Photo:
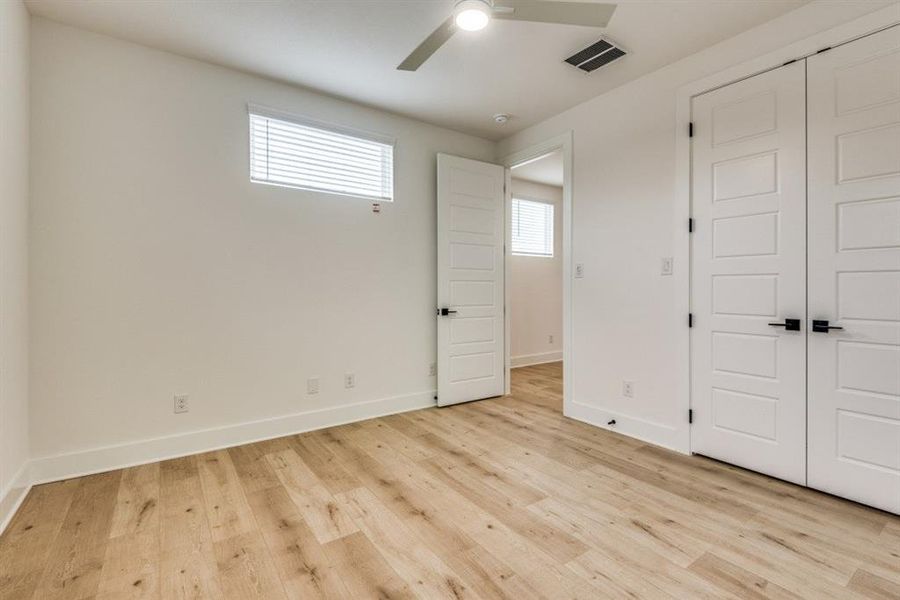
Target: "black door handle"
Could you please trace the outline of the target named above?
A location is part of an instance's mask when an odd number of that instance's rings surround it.
[[[800,331],[800,319],[785,319],[783,323],[770,323],[767,325],[774,327],[784,327],[786,331]]]
[[[450,314],[454,314],[458,312],[457,310],[452,310],[446,307],[444,308],[439,309],[439,315],[442,316],[447,316]]]
[[[812,320],[812,329],[814,332],[827,333],[831,330],[843,330],[843,327],[837,326],[830,326],[828,320]]]

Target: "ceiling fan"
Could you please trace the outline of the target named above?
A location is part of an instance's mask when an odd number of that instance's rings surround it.
[[[415,71],[459,29],[470,31],[477,31],[485,28],[491,19],[515,20],[596,27],[606,27],[616,8],[616,4],[531,0],[460,0],[456,5],[452,14],[411,53],[396,69],[406,71]]]

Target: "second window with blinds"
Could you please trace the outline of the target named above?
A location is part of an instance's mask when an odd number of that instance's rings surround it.
[[[517,255],[543,257],[552,257],[554,250],[554,206],[549,203],[523,199],[513,198],[511,209],[511,253]]]

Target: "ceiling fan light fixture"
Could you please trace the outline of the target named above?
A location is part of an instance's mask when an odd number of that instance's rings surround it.
[[[454,21],[457,27],[466,31],[478,31],[485,28],[489,23],[491,16],[491,10],[490,5],[483,0],[461,0],[456,6],[454,12]]]
[[[600,2],[587,2],[583,0],[515,0],[515,4],[509,5],[510,0],[487,0],[458,0],[453,10],[396,68],[402,71],[415,71],[459,31],[478,31],[484,29],[492,19],[595,27],[606,27],[617,5]]]

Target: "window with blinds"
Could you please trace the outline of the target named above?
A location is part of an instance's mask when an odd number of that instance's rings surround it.
[[[363,133],[276,114],[250,107],[250,172],[252,181],[316,191],[364,198],[377,201],[393,201],[393,141],[374,134]]]
[[[518,255],[549,257],[553,257],[554,241],[553,237],[554,223],[554,206],[548,203],[513,198],[511,212],[511,254]]]

